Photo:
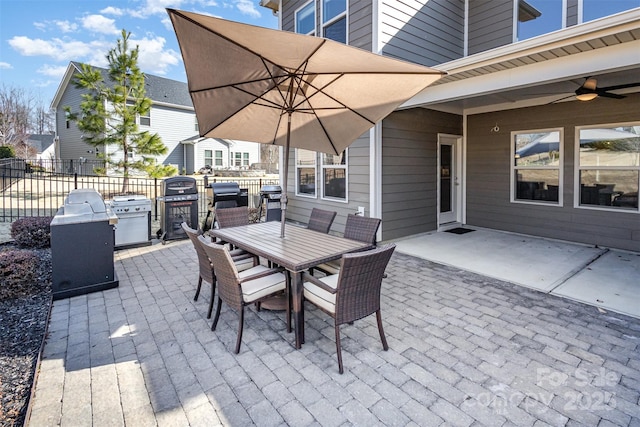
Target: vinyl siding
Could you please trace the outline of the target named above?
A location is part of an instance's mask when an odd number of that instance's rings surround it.
[[[77,89],[73,84],[69,84],[60,101],[59,106],[56,110],[56,127],[59,140],[60,154],[60,158],[66,160],[76,160],[82,157],[89,159],[96,159],[95,154],[88,153],[88,151],[95,151],[95,148],[86,143],[82,142],[82,133],[79,131],[75,122],[70,122],[68,130],[66,127],[66,115],[64,109],[66,107],[70,107],[71,113],[80,113],[81,96],[83,92],[81,89]]]
[[[470,55],[487,50],[512,43],[513,39],[513,0],[493,0],[491,1],[469,1],[468,46],[468,54]]]
[[[578,0],[567,0],[567,10],[566,27],[577,25],[578,21]]]
[[[295,11],[304,5],[309,1],[307,0],[293,0],[291,1],[283,2],[282,13],[282,29],[286,31],[295,32]],[[318,18],[318,6],[316,1],[316,22]]]
[[[467,159],[467,224],[478,226],[551,238],[637,251],[640,251],[640,215],[636,213],[603,211],[573,207],[574,193],[574,150],[575,126],[640,121],[638,110],[640,95],[633,95],[621,100],[598,99],[586,103],[573,102],[468,116]],[[564,127],[564,167],[563,206],[543,206],[510,202],[510,131]],[[497,124],[501,130],[497,133],[488,131]]]
[[[382,198],[383,240],[390,240],[437,229],[437,147],[438,133],[455,134],[462,134],[462,118],[457,115],[418,108],[395,112],[383,120],[382,173]]]
[[[317,167],[317,198],[300,197],[295,195],[295,158],[294,149],[291,149],[289,163],[289,171],[287,183],[289,203],[286,217],[290,220],[305,224],[307,223],[312,208],[315,207],[338,212],[330,232],[343,233],[347,215],[356,212],[359,206],[365,206],[365,216],[370,215],[369,204],[369,131],[365,134],[350,145],[348,155],[348,171],[347,180],[348,202],[344,202],[321,199],[321,166],[319,161]]]
[[[372,47],[372,1],[358,0],[350,0],[349,5],[349,35],[348,40],[350,45],[366,50],[371,51]]]
[[[381,22],[381,41],[384,45],[383,54],[427,66],[431,66],[462,57],[464,53],[464,0],[422,0],[405,2],[391,1],[383,1],[380,6]]]

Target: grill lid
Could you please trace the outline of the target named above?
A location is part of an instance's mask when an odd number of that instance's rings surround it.
[[[261,193],[264,194],[281,193],[282,191],[281,186],[277,185],[265,185],[261,187]]]

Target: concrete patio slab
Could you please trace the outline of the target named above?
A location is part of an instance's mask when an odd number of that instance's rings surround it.
[[[604,254],[586,268],[582,270],[552,291],[553,294],[584,302],[595,306],[640,318],[640,253],[635,253],[611,250]]]
[[[465,426],[488,425],[599,425],[640,426],[640,319],[614,313],[603,313],[585,304],[397,252],[389,264],[381,298],[383,322],[390,349],[383,352],[374,315],[341,328],[345,375],[338,374],[332,319],[309,305],[305,306],[306,342],[299,351],[293,347],[293,334],[287,334],[282,312],[248,309],[241,353],[233,354],[238,314],[224,307],[216,332],[210,330],[211,321],[206,316],[211,289],[205,285],[198,301],[193,300],[198,271],[196,254],[188,240],[117,252],[116,269],[121,285],[117,288],[54,302],[47,340],[37,382],[29,426],[209,426],[214,425],[237,426],[446,425]]]
[[[457,267],[480,274],[528,287],[545,292],[549,292],[592,262],[607,250],[604,249],[510,233],[468,227],[472,232],[457,234],[446,232],[434,232],[395,241],[398,251],[436,262]]]

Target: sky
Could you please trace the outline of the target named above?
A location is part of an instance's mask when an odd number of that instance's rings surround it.
[[[277,28],[278,20],[269,9],[259,6],[259,0],[16,0],[0,0],[0,87],[24,89],[42,105],[48,108],[70,61],[84,62],[94,66],[107,67],[106,53],[115,46],[123,28],[131,33],[130,44],[140,48],[139,65],[143,72],[185,82],[186,76],[176,37],[166,10],[167,7],[211,15],[216,17],[269,28]]]

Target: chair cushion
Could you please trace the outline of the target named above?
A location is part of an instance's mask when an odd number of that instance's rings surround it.
[[[254,259],[252,258],[246,258],[248,259],[243,259],[235,261],[234,262],[235,265],[238,271],[238,272],[242,272],[246,270],[250,269],[254,267]]]
[[[339,273],[340,267],[340,260],[334,260],[336,261],[332,261],[318,265],[319,266],[313,267],[315,268],[326,273],[328,275],[335,275]]]
[[[330,313],[335,313],[335,308],[336,294],[333,294],[319,287],[311,282],[304,282],[304,297],[316,305]],[[339,275],[337,274],[320,278],[318,279],[332,288],[336,290]]]
[[[257,265],[259,266],[251,267],[241,271],[239,269],[239,277],[242,278],[255,274],[261,273],[270,269],[262,265]]]
[[[246,303],[250,303],[268,295],[286,289],[286,276],[282,273],[275,273],[267,276],[245,282],[241,284],[242,289],[243,299]],[[259,271],[255,271],[253,275]]]

